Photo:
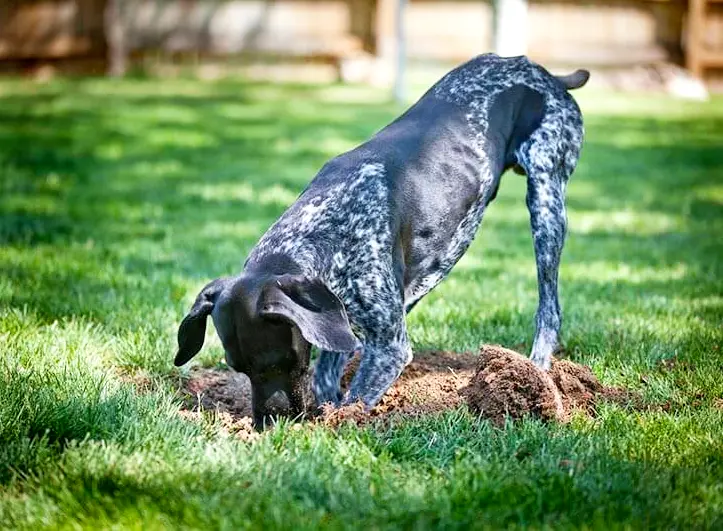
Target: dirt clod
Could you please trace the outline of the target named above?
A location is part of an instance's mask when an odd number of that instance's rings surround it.
[[[254,429],[251,418],[247,416],[234,416],[227,412],[218,411],[216,414],[223,430],[245,442],[250,442],[256,440],[261,435]],[[178,412],[184,418],[193,421],[200,421],[203,415],[203,411],[192,411],[183,409]]]
[[[560,395],[563,406],[566,410],[577,409],[590,410],[593,406],[597,395],[602,392],[603,388],[589,367],[576,364],[568,360],[560,360],[554,359],[549,374]]]
[[[220,412],[219,416],[222,425],[229,433],[233,434],[238,438],[244,441],[249,442],[255,440],[261,435],[254,429],[251,417],[246,416],[240,417],[236,417],[227,412]]]
[[[363,423],[366,415],[363,402],[357,402],[352,404],[335,408],[332,404],[323,404],[319,421],[323,424],[329,427],[335,428],[345,423],[350,422],[357,424]]]
[[[567,414],[564,408],[562,399],[550,375],[538,368],[522,355],[498,346],[485,346],[481,349],[479,364],[476,371],[469,384],[462,392],[472,410],[498,424],[503,424],[507,416],[516,419],[528,415],[534,415],[546,420],[565,420]]]

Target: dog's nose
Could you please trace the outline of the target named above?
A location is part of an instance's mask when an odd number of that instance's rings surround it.
[[[280,390],[272,394],[266,401],[264,407],[267,414],[268,415],[286,414],[290,408],[290,403],[288,397],[284,391]]]
[[[272,425],[276,419],[281,416],[288,416],[292,413],[289,399],[284,391],[279,390],[274,393],[265,401],[260,409],[254,416],[254,425],[260,431]]]

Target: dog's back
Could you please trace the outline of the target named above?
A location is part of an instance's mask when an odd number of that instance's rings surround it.
[[[252,253],[251,260],[273,252],[289,253],[298,259],[309,275],[322,277],[350,307],[350,318],[354,321],[355,291],[379,284],[378,277],[391,273],[404,292],[404,306],[408,309],[446,276],[471,243],[485,208],[495,196],[503,170],[517,164],[516,151],[541,122],[546,108],[575,105],[567,94],[565,83],[524,57],[503,59],[489,53],[478,57],[450,72],[428,91],[416,104],[364,144],[329,161],[286,213],[266,233]],[[387,271],[377,271],[388,257],[393,262]]]

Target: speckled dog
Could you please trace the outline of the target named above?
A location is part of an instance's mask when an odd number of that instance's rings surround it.
[[[494,199],[504,170],[511,168],[527,177],[527,197],[538,272],[539,300],[531,359],[540,367],[549,368],[551,355],[558,346],[561,315],[557,292],[558,269],[566,230],[565,187],[578,159],[584,135],[580,110],[567,90],[583,86],[590,75],[582,69],[566,77],[556,77],[525,57],[503,58],[489,54],[479,56],[447,74],[404,114],[364,144],[328,162],[302,194],[260,240],[238,276],[215,280],[204,288],[179,328],[179,350],[175,362],[179,366],[195,355],[203,345],[206,317],[212,315],[230,366],[249,375],[252,383],[255,422],[262,423],[284,391],[288,403],[280,407],[292,415],[302,412],[304,383],[312,344],[322,349],[312,380],[317,403],[350,403],[361,399],[368,408],[376,404],[412,358],[404,316],[447,275],[471,243],[487,205]],[[363,349],[362,361],[346,396],[340,393],[340,376],[354,349]]]

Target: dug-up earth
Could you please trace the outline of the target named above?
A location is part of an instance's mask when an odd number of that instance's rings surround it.
[[[472,412],[501,426],[507,418],[516,419],[529,415],[548,421],[566,422],[575,410],[593,414],[596,401],[607,400],[622,403],[631,401],[635,398],[623,389],[603,387],[589,368],[566,360],[554,360],[549,372],[540,370],[522,355],[499,346],[483,345],[478,355],[467,353],[429,352],[419,353],[376,407],[366,413],[360,403],[338,408],[324,407],[319,415],[309,414],[311,421],[334,427],[349,421],[361,425],[376,421],[445,411],[466,404]],[[217,411],[226,429],[245,440],[253,439],[255,435],[251,426],[251,391],[249,379],[244,374],[210,369],[194,369],[182,389],[186,406],[182,413],[185,417],[198,415],[201,410]],[[360,360],[356,358],[350,363],[341,385],[347,386]]]

